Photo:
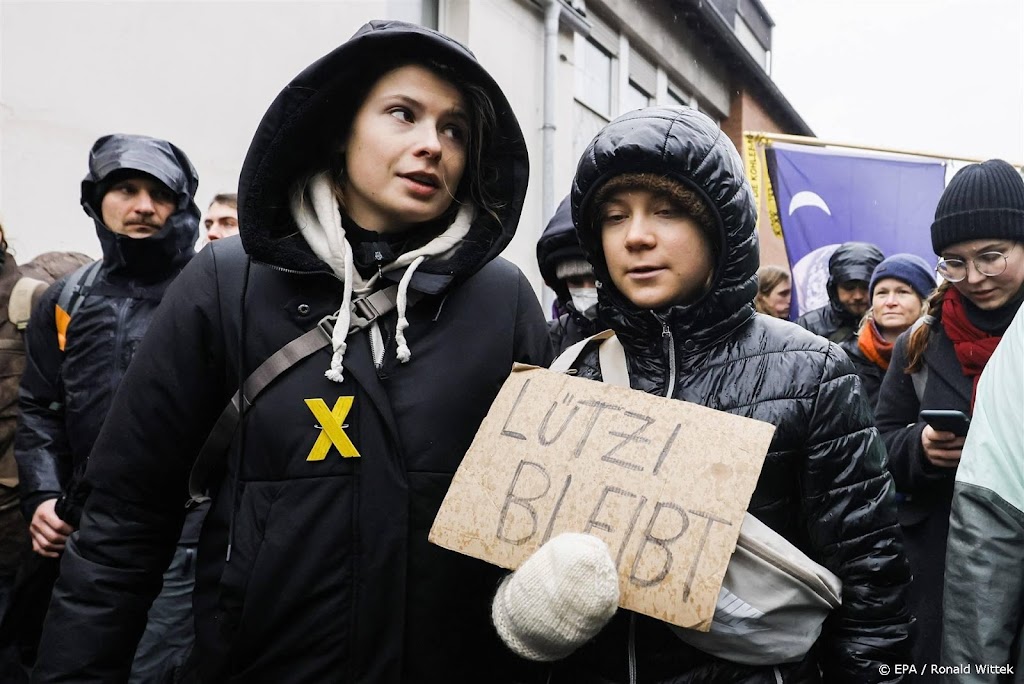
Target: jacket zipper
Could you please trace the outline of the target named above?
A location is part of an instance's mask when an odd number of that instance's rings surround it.
[[[674,338],[667,320],[662,320],[657,314],[653,314],[662,326],[662,339],[668,358],[668,377],[666,383],[665,397],[672,398],[676,382],[677,365]],[[630,684],[636,684],[637,678],[636,644],[635,631],[636,613],[631,613],[628,634],[628,675]]]
[[[369,331],[369,341],[375,369],[379,371],[383,364],[385,349],[385,344],[378,320],[374,320],[371,324]]]
[[[667,320],[663,320],[655,314],[655,316],[662,325],[662,337],[663,343],[668,359],[668,377],[666,383],[666,390],[664,396],[668,398],[672,398],[676,384],[677,364],[675,347],[673,334],[668,324]]]
[[[294,269],[290,269],[265,262],[260,261],[253,259],[253,262],[264,266],[273,270],[285,273],[297,275],[329,275],[337,280],[341,281],[343,280],[332,271],[323,270],[307,271],[303,271]]]

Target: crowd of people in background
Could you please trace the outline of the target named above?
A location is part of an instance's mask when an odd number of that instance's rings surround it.
[[[930,230],[936,263],[855,240],[839,245],[828,260],[827,304],[795,316],[789,271],[759,262],[756,202],[735,148],[713,121],[693,108],[644,108],[607,123],[581,156],[571,188],[536,243],[537,266],[556,299],[548,317],[520,269],[500,256],[519,224],[529,175],[525,139],[504,93],[469,51],[440,33],[402,22],[378,20],[299,74],[269,106],[241,168],[238,193],[219,193],[202,213],[195,201],[199,178],[186,153],[168,141],[137,135],[103,135],[90,149],[80,203],[94,225],[103,258],[48,253],[20,267],[0,235],[0,473],[0,680],[49,682],[558,682],[1011,682],[1024,622],[1021,344],[1024,328],[1024,178],[1008,162],[993,160],[963,167],[945,187]],[[621,346],[624,380],[632,389],[768,422],[777,427],[747,511],[805,560],[836,576],[842,594],[815,643],[795,655],[740,657],[689,639],[664,621],[620,608],[616,561],[600,537],[556,535],[512,573],[428,543],[427,532],[466,451],[513,363],[559,364],[578,377],[614,383],[603,364],[608,329]],[[978,674],[936,669],[966,662],[1011,668]]]

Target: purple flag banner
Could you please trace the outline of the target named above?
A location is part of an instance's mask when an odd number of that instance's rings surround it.
[[[930,263],[935,263],[936,257],[931,249],[930,228],[936,206],[945,184],[945,164],[941,161],[905,156],[886,156],[851,153],[803,145],[774,143],[764,151],[777,205],[793,280],[792,318],[828,302],[826,288],[828,259],[841,243],[853,240],[874,243],[887,255],[902,252],[917,254]]]

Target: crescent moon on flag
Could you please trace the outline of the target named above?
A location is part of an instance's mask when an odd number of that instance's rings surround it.
[[[832,215],[829,207],[819,195],[811,191],[801,191],[794,195],[790,201],[788,213],[791,215],[799,208],[807,206],[816,206],[830,216]]]

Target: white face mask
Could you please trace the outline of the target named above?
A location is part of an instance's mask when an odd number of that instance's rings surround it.
[[[596,287],[570,287],[568,288],[573,304],[577,311],[590,320],[595,320],[597,315],[598,293]]]

